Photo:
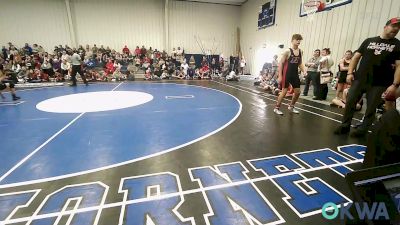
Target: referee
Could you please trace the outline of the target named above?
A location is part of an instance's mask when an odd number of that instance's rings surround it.
[[[72,84],[69,86],[74,86],[78,85],[75,83],[77,82],[76,78],[76,74],[79,73],[82,79],[86,85],[87,87],[88,83],[82,70],[82,61],[81,57],[77,52],[76,50],[75,50],[71,58],[72,70],[71,74]]]

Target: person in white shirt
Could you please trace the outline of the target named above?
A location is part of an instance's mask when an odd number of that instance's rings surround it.
[[[20,63],[19,65],[16,61],[13,61],[13,66],[12,64],[11,70],[16,73],[19,73],[21,69]]]
[[[70,56],[65,52],[67,51],[63,51],[61,58],[62,61],[67,60],[65,61],[70,62]]]
[[[320,90],[319,96],[317,96],[316,100],[326,100],[328,92],[328,83],[330,83],[332,79],[333,75],[331,71],[331,67],[335,64],[334,63],[330,55],[331,53],[329,48],[324,48],[321,53],[322,57],[320,60],[319,68],[320,74],[321,72],[320,79],[320,86],[319,90]]]
[[[183,71],[184,76],[187,78],[189,65],[187,64],[186,59],[181,66]]]
[[[246,59],[245,61],[244,57],[243,55],[240,61],[240,71],[241,75],[244,75],[244,68],[246,65]]]
[[[239,79],[239,77],[233,69],[226,78],[227,81],[238,81]]]

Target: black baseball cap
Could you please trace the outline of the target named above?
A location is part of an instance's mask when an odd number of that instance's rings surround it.
[[[400,17],[395,17],[387,21],[386,26],[391,25],[400,24]]]

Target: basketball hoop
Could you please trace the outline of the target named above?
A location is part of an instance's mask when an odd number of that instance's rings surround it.
[[[314,20],[314,16],[316,12],[323,11],[325,8],[325,3],[321,1],[317,0],[302,0],[303,2],[303,4],[302,5],[304,14],[308,17],[307,18],[306,20],[309,22],[311,22]]]

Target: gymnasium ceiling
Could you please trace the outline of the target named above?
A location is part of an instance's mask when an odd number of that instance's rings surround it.
[[[199,2],[214,3],[219,4],[236,5],[240,6],[240,5],[244,4],[247,0],[184,0],[186,1]]]

